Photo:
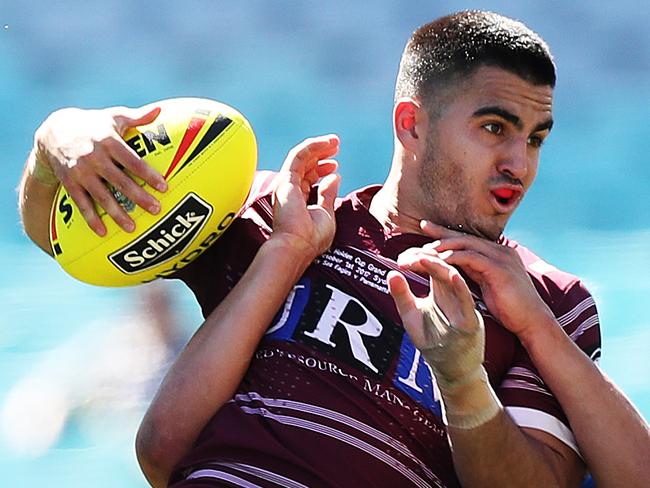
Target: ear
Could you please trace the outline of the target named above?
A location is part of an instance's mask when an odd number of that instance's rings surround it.
[[[418,148],[424,143],[424,127],[428,119],[426,114],[419,101],[412,98],[400,98],[396,103],[394,107],[393,120],[395,135],[403,147],[408,151],[418,153]]]

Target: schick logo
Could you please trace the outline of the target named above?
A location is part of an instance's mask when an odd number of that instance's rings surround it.
[[[121,271],[126,274],[131,274],[143,271],[168,261],[184,251],[194,239],[205,225],[213,211],[212,207],[201,199],[194,193],[190,193],[154,227],[141,237],[109,256],[109,260]]]

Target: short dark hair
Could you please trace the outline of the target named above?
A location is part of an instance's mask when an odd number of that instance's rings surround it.
[[[404,97],[417,97],[424,102],[428,101],[452,82],[466,79],[482,66],[498,67],[513,73],[533,84],[555,86],[556,78],[554,62],[548,46],[544,40],[521,22],[490,12],[471,10],[448,15],[422,26],[413,33],[403,52],[395,90],[395,100]]]

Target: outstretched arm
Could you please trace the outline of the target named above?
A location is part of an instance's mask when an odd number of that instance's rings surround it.
[[[280,173],[274,197],[274,219],[272,236],[260,248],[253,261],[238,283],[197,331],[167,374],[140,427],[136,442],[136,450],[143,473],[154,487],[165,486],[174,467],[187,452],[211,417],[232,397],[245,373],[259,342],[293,286],[312,261],[330,246],[335,232],[334,205],[339,179],[335,173],[337,164],[329,159],[338,151],[338,139],[332,135],[305,141],[290,152]],[[322,176],[317,205],[305,205],[311,188]]]
[[[546,305],[542,302],[527,274],[519,257],[513,249],[427,223],[423,227],[424,232],[441,241],[432,252],[444,254],[446,263],[461,268],[480,285],[487,306],[503,325],[517,335],[541,375],[564,410],[588,468],[599,488],[620,486],[631,487],[646,486],[650,473],[650,429],[640,414],[625,396],[570,339]]]
[[[101,110],[85,110],[73,108],[61,109],[51,114],[35,132],[34,145],[27,159],[19,187],[19,209],[25,231],[30,238],[48,254],[52,254],[49,243],[48,226],[50,211],[59,183],[63,185],[77,205],[88,224],[99,235],[104,235],[106,230],[95,209],[95,201],[126,231],[133,231],[133,222],[119,205],[104,183],[109,182],[137,204],[153,214],[160,210],[157,200],[132,180],[121,168],[126,168],[160,191],[165,191],[166,185],[163,177],[145,163],[121,138],[128,128],[152,122],[158,115],[160,109],[149,107],[130,109],[123,107],[114,107]]]

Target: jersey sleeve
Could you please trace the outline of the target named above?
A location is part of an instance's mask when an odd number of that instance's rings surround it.
[[[505,408],[517,425],[544,431],[556,437],[581,455],[566,416],[556,398],[541,377],[523,346],[519,345],[512,365],[502,381],[497,393]],[[601,343],[599,320],[594,300],[581,282],[576,280],[559,296],[555,293],[546,300],[555,314],[557,320],[567,334],[578,346],[586,354],[595,362],[600,357]],[[579,382],[580,378],[575,377],[575,381]]]
[[[270,232],[272,220],[271,195],[277,173],[269,171],[257,171],[251,189],[239,215],[225,232],[202,254],[189,264],[172,275],[171,278],[183,281],[193,292],[205,318],[214,309],[235,285],[252,260],[260,244]]]

